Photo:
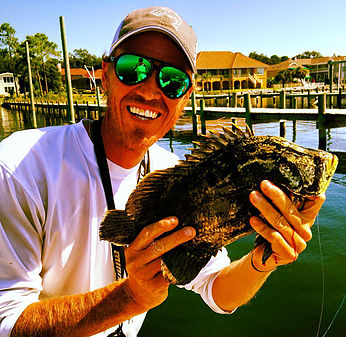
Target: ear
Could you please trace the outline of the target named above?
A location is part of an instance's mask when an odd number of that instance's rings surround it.
[[[108,93],[109,85],[108,66],[108,63],[103,61],[102,62],[102,86],[106,93],[107,91]]]

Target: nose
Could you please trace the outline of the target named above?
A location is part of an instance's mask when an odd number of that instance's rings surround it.
[[[137,94],[141,95],[143,98],[149,101],[152,100],[159,99],[162,97],[162,93],[158,85],[156,80],[157,72],[158,71],[154,70],[150,77],[139,85],[137,89]]]

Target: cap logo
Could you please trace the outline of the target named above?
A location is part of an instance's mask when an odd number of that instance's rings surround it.
[[[182,23],[182,20],[180,16],[178,15],[172,10],[168,8],[154,8],[150,13],[158,17],[162,17],[162,19],[169,23],[178,31],[179,31],[179,27]]]

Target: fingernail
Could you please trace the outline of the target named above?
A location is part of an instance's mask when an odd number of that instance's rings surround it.
[[[194,230],[190,228],[185,228],[184,230],[184,234],[189,237],[195,236],[194,235]]]
[[[273,185],[272,184],[271,182],[267,180],[263,180],[262,183],[262,188],[265,187],[263,188],[267,188]]]
[[[171,224],[173,224],[177,223],[177,218],[175,217],[170,217],[168,220],[171,226]]]
[[[256,191],[252,191],[250,194],[250,197],[251,201],[256,201],[260,199],[260,193]]]

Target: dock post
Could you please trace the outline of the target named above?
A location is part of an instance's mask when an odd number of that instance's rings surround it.
[[[231,103],[232,98],[231,97],[231,93],[229,93],[228,96],[228,107],[232,107],[232,101]]]
[[[30,99],[30,105],[33,118],[33,125],[36,129],[37,128],[37,124],[35,107],[33,89],[32,78],[31,69],[30,58],[28,41],[26,39],[25,43],[27,60],[28,72],[29,87]]]
[[[245,115],[246,123],[252,131],[251,113],[251,100],[250,95],[251,94],[247,93],[245,94],[244,95],[244,99],[245,111]]]
[[[193,134],[194,139],[197,135],[197,124],[196,107],[196,102],[195,93],[193,90],[191,98],[192,114],[192,118]]]
[[[286,109],[286,93],[283,89],[280,93],[280,109]]]
[[[339,92],[337,96],[337,108],[340,109],[342,108],[342,103],[341,105],[342,101],[342,90],[343,89],[339,88]]]
[[[286,121],[280,121],[280,137],[281,137],[285,138],[286,134]]]
[[[200,113],[201,129],[201,133],[204,135],[206,135],[206,126],[205,113],[204,109],[205,105],[205,103],[203,99],[201,99],[200,102]]]
[[[307,92],[307,98],[308,102],[307,100],[308,105],[308,109],[312,108],[311,107],[310,96],[310,89],[308,89]]]
[[[237,92],[234,92],[232,95],[232,107],[236,108],[237,106]]]
[[[318,119],[319,139],[319,143],[318,148],[324,150],[326,150],[326,95],[325,93],[318,95]]]
[[[70,72],[70,67],[68,53],[66,38],[65,27],[64,17],[60,15],[59,20],[60,18],[60,24],[61,36],[63,53],[65,68],[66,89],[68,102],[68,106],[67,108],[68,114],[68,118],[70,122],[71,123],[75,123],[75,116],[73,102],[72,88]]]

